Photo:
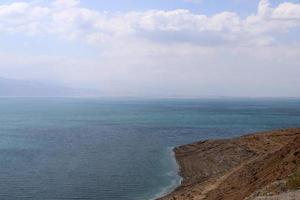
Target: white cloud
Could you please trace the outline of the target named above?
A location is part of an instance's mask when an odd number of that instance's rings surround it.
[[[288,35],[290,31],[296,28],[300,28],[300,4],[290,3],[282,3],[275,7],[271,7],[268,0],[263,0],[259,3],[257,12],[245,17],[241,17],[235,12],[221,12],[210,16],[194,13],[188,10],[178,9],[169,11],[159,10],[151,10],[140,12],[124,12],[116,13],[99,11],[83,8],[78,1],[57,1],[45,6],[34,3],[19,2],[0,6],[0,33],[28,35],[32,38],[48,36],[59,38],[86,42],[87,46],[92,45],[101,50],[96,58],[79,58],[75,56],[47,55],[1,55],[0,76],[34,79],[51,79],[78,86],[92,86],[110,94],[129,95],[186,95],[213,94],[220,95],[286,95],[296,94],[298,90],[300,70],[298,66],[300,53],[299,46],[278,39],[278,35]]]
[[[53,3],[53,5],[59,8],[66,8],[78,6],[80,3],[80,1],[78,0],[55,0]]]
[[[183,0],[186,2],[199,4],[203,2],[203,0]]]
[[[16,33],[23,33],[31,35],[38,34],[53,34],[66,39],[84,39],[90,43],[103,43],[118,39],[127,37],[164,42],[193,42],[199,45],[221,45],[231,43],[244,45],[248,43],[253,44],[257,41],[273,41],[275,34],[300,26],[299,18],[300,16],[300,4],[284,3],[272,8],[267,0],[262,0],[259,4],[257,13],[243,19],[235,13],[229,12],[216,13],[214,16],[208,16],[199,14],[195,14],[188,10],[180,10],[180,9],[169,11],[157,10],[153,10],[142,12],[110,13],[91,10],[80,7],[80,2],[77,0],[57,0],[51,5],[42,7],[35,4],[22,2],[5,5],[0,5],[0,30],[5,32]]]
[[[272,14],[272,18],[277,19],[283,19],[295,21],[298,20],[299,23],[300,17],[300,4],[287,3],[283,3],[278,6],[278,7],[274,9]]]

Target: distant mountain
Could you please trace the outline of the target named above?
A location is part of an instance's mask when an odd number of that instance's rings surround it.
[[[17,80],[11,79],[1,78],[0,76],[0,96],[14,96],[18,97],[22,96],[35,97],[45,97],[74,96],[97,96],[99,95],[98,91],[91,90],[85,89],[78,89],[55,85],[38,82],[32,81]]]

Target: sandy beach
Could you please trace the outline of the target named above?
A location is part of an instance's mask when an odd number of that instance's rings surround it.
[[[231,139],[211,140],[202,141],[191,144],[181,146],[174,149],[175,155],[180,168],[180,174],[183,179],[181,185],[168,195],[159,200],[185,200],[189,199],[198,200],[240,200],[245,199],[249,200],[268,199],[300,199],[299,190],[291,190],[288,186],[288,178],[299,168],[300,162],[300,128],[294,128],[292,129],[278,130],[251,134],[236,138]]]

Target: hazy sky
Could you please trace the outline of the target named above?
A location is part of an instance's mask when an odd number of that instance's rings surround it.
[[[58,0],[54,1],[48,0],[16,1],[1,0],[0,8],[0,77],[36,80],[57,83],[77,87],[98,89],[105,95],[167,97],[237,96],[300,96],[300,0],[290,0],[286,1],[276,0],[165,0]]]

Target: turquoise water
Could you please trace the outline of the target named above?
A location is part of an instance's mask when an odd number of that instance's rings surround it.
[[[146,200],[168,191],[178,184],[181,178],[176,175],[177,167],[172,156],[172,147],[207,138],[224,138],[236,136],[255,131],[289,127],[300,127],[300,100],[269,99],[251,100],[242,99],[212,100],[117,100],[61,98],[0,98],[0,199],[10,200],[21,199],[85,199],[118,200]]]

